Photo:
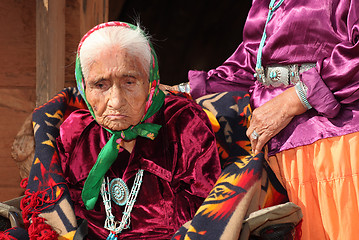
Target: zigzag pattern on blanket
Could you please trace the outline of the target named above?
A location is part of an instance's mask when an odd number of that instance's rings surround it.
[[[190,240],[205,239],[220,239],[237,240],[239,237],[243,221],[249,213],[268,206],[281,203],[287,201],[286,192],[276,180],[272,177],[273,173],[266,166],[263,153],[255,155],[251,152],[250,142],[246,134],[246,130],[249,125],[251,114],[251,109],[249,103],[250,98],[248,93],[242,92],[224,92],[205,96],[197,100],[207,113],[211,122],[216,135],[216,139],[223,168],[221,175],[214,187],[197,212],[192,221],[186,224],[173,236],[172,240],[192,239]]]
[[[56,143],[56,139],[59,135],[59,127],[72,111],[82,108],[86,108],[85,104],[76,88],[66,88],[45,104],[35,109],[33,113],[33,123],[35,142],[35,155],[27,186],[22,204],[23,218],[27,228],[31,225],[30,219],[38,218],[45,218],[50,225],[55,229],[58,234],[62,235],[75,229],[76,227],[76,219],[73,210],[71,201],[67,187],[61,171]],[[29,232],[30,238],[32,234]]]

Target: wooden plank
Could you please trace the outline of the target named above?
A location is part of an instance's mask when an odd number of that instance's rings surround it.
[[[0,170],[0,201],[8,200],[19,196],[23,194],[23,189],[21,189],[19,185],[21,180],[20,171],[17,164],[11,156],[12,147],[14,139],[23,124],[26,117],[31,113],[35,103],[35,89],[0,89],[0,110],[3,114],[0,115],[0,132],[1,136],[0,147],[0,161],[1,165]]]
[[[65,57],[65,0],[37,0],[36,3],[36,93],[37,97],[36,104],[38,106],[46,102],[64,87]]]
[[[75,69],[75,64],[77,47],[79,42],[84,34],[90,29],[94,26],[100,23],[108,21],[108,12],[109,0],[87,0],[89,1],[81,0],[66,0],[65,23],[66,28],[65,59],[65,86],[76,86],[74,73]]]
[[[108,20],[108,12],[109,0],[80,0],[80,33],[82,37],[88,30],[89,30],[100,23],[107,22]]]
[[[0,201],[7,200],[21,195],[24,191],[19,186],[21,177],[16,163],[11,156],[11,149],[14,139],[25,119],[33,109],[35,105],[36,95],[36,16],[36,1],[27,1],[9,0],[7,1],[0,1],[0,13],[1,17],[0,26],[3,34],[0,35],[0,44],[2,47],[2,56],[0,59],[0,64],[3,68],[0,72],[0,113],[0,135],[1,139],[0,144]]]
[[[35,48],[36,40],[35,17],[36,3],[33,1],[25,1],[9,0],[0,2],[0,14],[1,18],[0,25],[1,32],[0,37],[1,54],[0,63],[1,68],[0,75],[0,87],[35,87],[36,55]]]
[[[20,186],[21,179],[19,174],[17,173],[19,172],[14,162],[13,161],[11,165],[7,164],[3,165],[0,169],[0,174],[1,178],[0,185],[0,202],[8,200],[22,195],[24,191]],[[7,160],[1,157],[0,158],[0,162],[4,163]]]
[[[0,201],[3,201],[20,196],[23,192],[19,185],[21,180],[20,171],[15,161],[11,156],[12,147],[14,139],[24,122],[25,118],[29,116],[33,109],[35,104],[35,88],[7,89],[0,88],[0,110],[3,114],[0,115],[0,132],[1,136],[0,147],[0,161],[1,165],[0,170]]]
[[[81,38],[80,27],[80,0],[73,1],[75,0],[67,0],[66,3],[65,19],[66,25],[65,23],[66,28],[65,57],[65,62],[66,66],[65,71],[65,87],[72,86],[76,86],[75,76],[74,71],[75,73],[75,68],[76,52],[78,44]]]
[[[0,132],[1,136],[0,147],[0,157],[10,159],[8,160],[14,162],[11,158],[11,148],[15,137],[18,132],[23,124],[26,118],[33,110],[35,103],[35,89],[0,89],[0,112],[2,113],[0,116]],[[0,174],[0,183],[2,177]]]

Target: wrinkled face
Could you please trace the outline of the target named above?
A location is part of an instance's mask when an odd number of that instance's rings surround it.
[[[124,130],[133,125],[138,124],[144,115],[146,102],[149,90],[149,85],[148,76],[137,58],[129,55],[123,50],[118,47],[103,49],[97,56],[94,62],[90,67],[87,79],[85,79],[86,87],[85,91],[88,102],[93,109],[97,122],[104,127],[114,131]]]

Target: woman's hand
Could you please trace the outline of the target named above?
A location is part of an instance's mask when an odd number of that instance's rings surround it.
[[[269,140],[277,134],[290,123],[294,116],[299,115],[303,113],[307,110],[302,103],[297,95],[294,86],[284,91],[282,94],[281,94],[259,107],[254,110],[252,114],[252,117],[249,128],[247,129],[246,134],[249,137],[254,154],[257,154],[264,146]],[[255,131],[259,135],[255,136],[257,134],[251,134]]]

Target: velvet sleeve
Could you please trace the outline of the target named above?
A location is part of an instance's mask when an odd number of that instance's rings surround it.
[[[255,54],[245,43],[241,43],[235,52],[220,66],[207,72],[190,70],[188,74],[191,90],[191,96],[195,99],[208,94],[230,91],[248,91],[249,87],[252,86],[255,80],[254,76],[255,62],[253,61],[255,58]]]
[[[337,19],[334,19],[332,24],[338,29],[337,32],[342,32],[343,34],[342,38],[345,39],[336,45],[329,56],[318,61],[316,69],[315,68],[302,74],[302,80],[308,88],[307,98],[310,104],[320,113],[329,118],[335,117],[339,112],[341,104],[350,104],[359,99],[359,41],[359,5],[358,1],[350,1],[349,11],[346,17],[334,15]]]
[[[205,198],[211,190],[219,175],[221,170],[219,157],[214,134],[207,116],[200,106],[191,101],[186,101],[180,110],[169,114],[173,117],[168,121],[168,125],[173,129],[171,134],[176,135],[171,139],[174,139],[177,150],[177,158],[174,165],[172,182],[174,189],[183,189],[192,195]]]

